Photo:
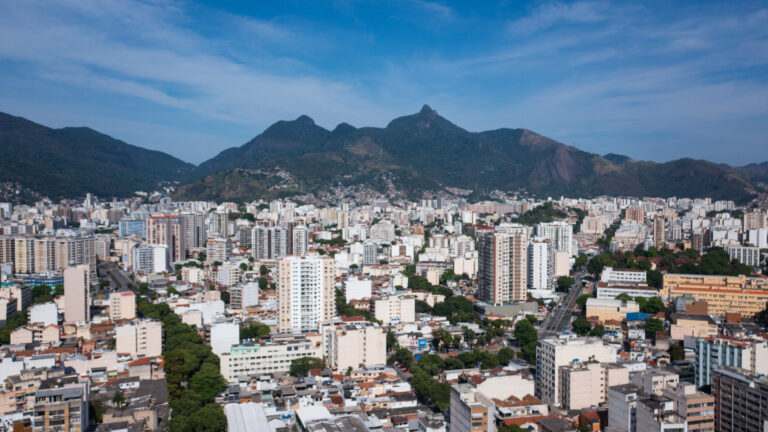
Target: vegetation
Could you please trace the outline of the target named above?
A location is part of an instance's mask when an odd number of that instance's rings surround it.
[[[562,220],[568,218],[568,213],[562,210],[555,208],[553,202],[549,201],[542,205],[523,213],[516,221],[516,222],[532,226],[544,222],[551,222],[557,220]]]
[[[49,302],[53,301],[54,297],[59,296],[64,294],[64,290],[63,285],[59,284],[52,289],[47,285],[38,285],[34,286],[31,290],[31,296],[33,304],[37,304]]]
[[[557,279],[556,284],[556,286],[558,290],[568,290],[575,282],[574,278],[573,278],[569,276],[561,276]]]
[[[219,358],[211,352],[211,348],[204,344],[198,333],[190,326],[181,322],[180,318],[164,303],[152,304],[141,296],[137,303],[137,309],[142,316],[159,320],[163,322],[164,343],[163,358],[172,416],[167,429],[172,432],[181,431],[225,431],[227,422],[221,406],[213,402],[216,394],[226,389],[226,382],[219,372]]]
[[[381,322],[373,317],[368,311],[364,310],[357,309],[347,303],[345,297],[339,289],[336,289],[336,293],[335,298],[337,314],[340,316],[352,317],[359,316],[363,317],[366,321],[375,322],[381,324]]]
[[[679,345],[674,343],[670,345],[668,352],[672,361],[676,361],[683,360],[684,358],[684,349]]]
[[[587,320],[586,316],[582,314],[577,319],[572,322],[572,327],[575,333],[580,336],[585,336],[589,333],[592,328],[591,323]]]
[[[663,331],[664,329],[664,323],[662,320],[655,318],[649,318],[645,320],[645,325],[644,327],[646,332],[646,336],[651,338],[655,340],[656,332]]]
[[[516,325],[514,332],[514,336],[519,342],[521,349],[520,356],[529,363],[535,364],[536,360],[536,348],[538,337],[538,333],[530,320],[525,319],[519,321]]]
[[[289,373],[292,376],[303,376],[305,377],[309,375],[309,371],[313,369],[323,369],[326,367],[325,362],[323,359],[311,357],[302,357],[292,361],[290,366]]]
[[[240,339],[241,341],[250,339],[257,340],[265,336],[269,336],[271,332],[269,326],[258,322],[257,322],[245,327],[241,327],[240,332]]]
[[[27,324],[27,310],[23,310],[22,312],[16,313],[6,320],[6,324],[4,328],[0,329],[0,345],[10,344],[10,335],[12,331],[18,328]]]

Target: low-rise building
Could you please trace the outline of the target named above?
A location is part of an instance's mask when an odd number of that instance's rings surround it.
[[[223,353],[220,357],[220,368],[222,376],[230,382],[236,382],[239,376],[249,376],[266,373],[289,372],[292,360],[304,357],[322,358],[322,350],[319,341],[311,340],[304,336],[295,336],[287,337],[273,337],[270,342],[260,343],[255,342],[231,346],[229,352]]]

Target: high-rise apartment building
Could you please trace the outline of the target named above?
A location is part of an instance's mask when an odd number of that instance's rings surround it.
[[[288,255],[288,229],[282,226],[274,227],[256,226],[252,229],[251,236],[252,253],[255,259],[261,260],[278,259]]]
[[[478,239],[478,297],[486,302],[496,305],[525,300],[527,296],[527,286],[528,236],[526,231],[518,232],[498,232],[482,234]]]
[[[536,396],[543,401],[556,406],[560,403],[560,376],[559,371],[560,367],[568,365],[575,359],[582,361],[601,362],[607,362],[611,363],[616,361],[616,348],[603,343],[602,339],[594,337],[577,338],[571,337],[558,337],[558,338],[539,339],[536,352]]]
[[[64,270],[64,298],[65,302],[64,321],[70,323],[90,321],[90,305],[91,303],[89,278],[90,272],[88,266],[84,265],[71,267]]]
[[[212,233],[215,235],[225,238],[230,236],[229,227],[229,210],[224,210],[222,211],[215,211],[212,215],[213,226]]]
[[[751,373],[747,370],[722,366],[713,370],[711,388],[715,403],[715,425],[714,430],[718,432],[741,432],[764,431],[768,422],[768,379]]]
[[[278,331],[285,333],[298,333],[318,331],[320,321],[328,321],[335,315],[334,290],[334,274],[335,270],[333,258],[316,254],[309,254],[302,257],[294,256],[286,257],[279,261],[277,274],[278,318]]]
[[[397,294],[380,297],[372,300],[373,312],[376,319],[381,321],[386,325],[395,324],[401,322],[415,322],[415,296],[404,294]]]
[[[554,256],[550,238],[537,237],[530,241],[528,248],[528,288],[531,290],[550,290],[553,286],[552,280],[553,258]]]
[[[206,263],[209,264],[216,262],[220,262],[222,263],[226,261],[230,258],[230,254],[232,247],[231,240],[228,238],[211,238],[206,241]]]
[[[189,212],[185,212],[180,215],[183,223],[184,233],[184,237],[185,246],[189,249],[197,249],[206,247],[207,235],[207,230],[205,222],[205,216],[203,213]]]
[[[572,256],[575,255],[573,248],[573,227],[569,222],[561,221],[553,221],[555,222],[539,223],[536,227],[536,236],[550,239],[553,247],[555,251],[563,251],[568,253]]]
[[[308,234],[309,230],[305,225],[294,226],[292,232],[292,255],[303,255],[307,253],[308,247]]]
[[[663,216],[658,215],[654,217],[653,222],[653,240],[654,246],[658,249],[662,248],[665,244],[665,220]]]
[[[181,215],[162,215],[150,217],[147,221],[147,242],[153,244],[163,244],[168,247],[169,257],[169,261],[172,263],[185,260],[187,252],[187,247],[185,242],[186,234],[183,221]]]
[[[151,274],[168,271],[169,265],[169,254],[167,245],[163,244],[143,244],[136,247],[131,250],[131,267],[134,272],[141,272]]]
[[[698,388],[711,383],[711,376],[713,370],[722,366],[728,366],[744,369],[754,374],[768,375],[768,339],[758,336],[747,338],[719,337],[697,338],[695,345],[695,383]]]

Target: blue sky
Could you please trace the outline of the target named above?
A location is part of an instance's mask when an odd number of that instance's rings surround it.
[[[305,2],[237,1],[190,2],[178,0],[138,1],[124,0],[0,0],[0,110],[54,127],[88,126],[136,145],[162,150],[196,164],[231,146],[239,146],[279,119],[293,119],[304,113],[330,129],[343,120],[357,126],[384,126],[394,117],[415,112],[425,103],[453,122],[471,131],[508,127],[524,127],[582,149],[602,154],[614,152],[645,160],[664,161],[686,156],[740,165],[768,160],[768,2],[729,2],[533,2],[503,1],[442,3],[423,0]]]

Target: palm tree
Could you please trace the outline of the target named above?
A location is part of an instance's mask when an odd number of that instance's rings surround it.
[[[119,408],[124,404],[125,400],[122,390],[118,390],[114,395],[111,402]]]

